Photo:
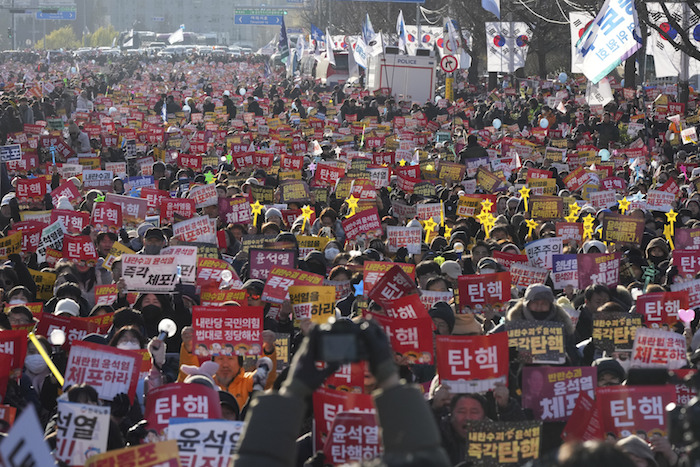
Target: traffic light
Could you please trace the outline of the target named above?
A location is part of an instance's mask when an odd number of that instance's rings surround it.
[[[13,31],[12,27],[8,27],[7,32],[8,38],[11,39],[12,39],[13,35]]]

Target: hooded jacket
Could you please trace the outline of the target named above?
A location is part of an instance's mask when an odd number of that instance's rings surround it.
[[[542,321],[552,321],[562,323],[564,326],[564,330],[566,335],[570,336],[574,334],[574,326],[568,314],[562,307],[555,303],[552,303],[549,315]],[[524,300],[519,300],[514,306],[509,309],[506,315],[506,321],[538,321],[527,308],[525,304]]]

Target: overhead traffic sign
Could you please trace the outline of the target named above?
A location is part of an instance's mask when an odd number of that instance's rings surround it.
[[[49,13],[41,11],[36,11],[36,19],[41,20],[76,20],[76,10],[60,10],[54,13]]]
[[[234,20],[234,24],[245,25],[280,25],[283,20],[283,16],[275,15],[235,15]]]
[[[451,55],[444,55],[440,62],[440,66],[442,70],[446,73],[451,73],[456,70],[458,66],[458,62],[455,56]]]

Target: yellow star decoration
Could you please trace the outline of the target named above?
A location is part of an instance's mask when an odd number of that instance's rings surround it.
[[[426,232],[425,235],[425,242],[428,243],[431,231],[432,232],[433,232],[438,224],[430,216],[430,218],[426,220],[423,222],[423,226]]]
[[[434,170],[434,166],[432,164],[428,164],[425,166],[425,170],[428,172],[433,172]]]
[[[593,225],[595,218],[590,214],[584,218],[584,230],[583,235],[584,239],[588,238],[592,238],[593,230]]]
[[[495,217],[490,213],[481,211],[483,212],[476,216],[478,220],[482,223],[486,235],[486,239],[490,238],[490,234],[489,232],[495,223]]]
[[[399,162],[399,165],[402,167],[406,165],[406,161],[403,159],[402,158]]]
[[[532,237],[532,233],[533,231],[538,225],[537,221],[536,221],[532,219],[527,219],[525,222],[529,230],[528,232],[528,236]]]
[[[527,212],[529,208],[528,207],[528,199],[530,195],[530,191],[531,191],[528,187],[524,186],[519,190],[519,192],[525,203],[525,211]]]
[[[357,208],[359,199],[354,197],[355,196],[352,196],[346,200],[349,209],[349,213],[347,217],[351,217],[351,216],[355,215],[356,209]]]
[[[307,221],[309,221],[310,223],[311,216],[314,212],[314,209],[309,206],[310,205],[305,205],[302,209],[302,216],[303,220],[302,229],[302,234],[305,230],[305,226]]]
[[[452,228],[448,226],[444,226],[444,237],[448,239],[451,237]]]
[[[664,236],[668,242],[671,249],[671,250],[675,250],[675,247],[673,241],[673,225],[671,224],[666,224],[663,232]]]
[[[251,204],[251,213],[253,214],[254,218],[254,224],[257,225],[257,223],[258,215],[261,214],[263,206],[264,205],[260,204],[258,200],[256,200],[255,203]]]
[[[482,207],[482,212],[491,212],[492,206],[493,206],[493,202],[488,199],[484,199],[480,203]]]
[[[621,214],[623,214],[629,209],[630,203],[625,196],[623,199],[618,201],[618,207]]]
[[[570,215],[574,215],[576,218],[581,209],[579,205],[578,204],[574,202],[575,203],[569,204],[569,211]]]
[[[570,213],[569,216],[566,216],[565,219],[567,222],[574,223],[576,222],[578,217],[577,214]]]
[[[676,219],[678,215],[672,208],[667,214],[666,212],[666,218],[668,223],[667,226],[670,227],[670,236],[674,235],[674,225],[676,221]]]

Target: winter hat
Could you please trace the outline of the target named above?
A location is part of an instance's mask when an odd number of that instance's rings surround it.
[[[594,247],[598,249],[600,253],[605,253],[606,251],[606,245],[601,242],[597,240],[588,240],[590,241],[585,242],[583,246],[583,253],[587,253],[591,250],[589,249],[594,248]]]
[[[270,208],[266,210],[265,215],[265,221],[269,221],[271,217],[276,216],[282,219],[282,215],[279,209],[275,208]]]
[[[594,361],[592,365],[597,368],[597,375],[599,376],[605,373],[609,373],[614,375],[618,377],[621,382],[625,379],[625,371],[620,363],[616,359],[605,357],[607,358],[600,358]]]
[[[531,284],[526,290],[524,298],[526,307],[531,301],[541,300],[545,300],[551,303],[555,302],[554,301],[554,296],[553,292],[551,288],[543,284]]]
[[[457,261],[447,260],[442,263],[441,268],[441,272],[446,275],[450,277],[451,279],[456,280],[462,273],[462,269],[460,265]]]
[[[436,303],[430,308],[429,312],[430,318],[438,318],[444,320],[447,324],[451,334],[453,330],[455,325],[455,316],[451,306],[446,302],[441,301]]]
[[[67,196],[61,196],[58,198],[58,202],[56,206],[56,209],[65,210],[74,210],[74,209]]]
[[[65,298],[58,301],[54,310],[54,315],[68,314],[74,317],[78,317],[80,313],[80,308],[79,304],[75,301],[69,298]]]

